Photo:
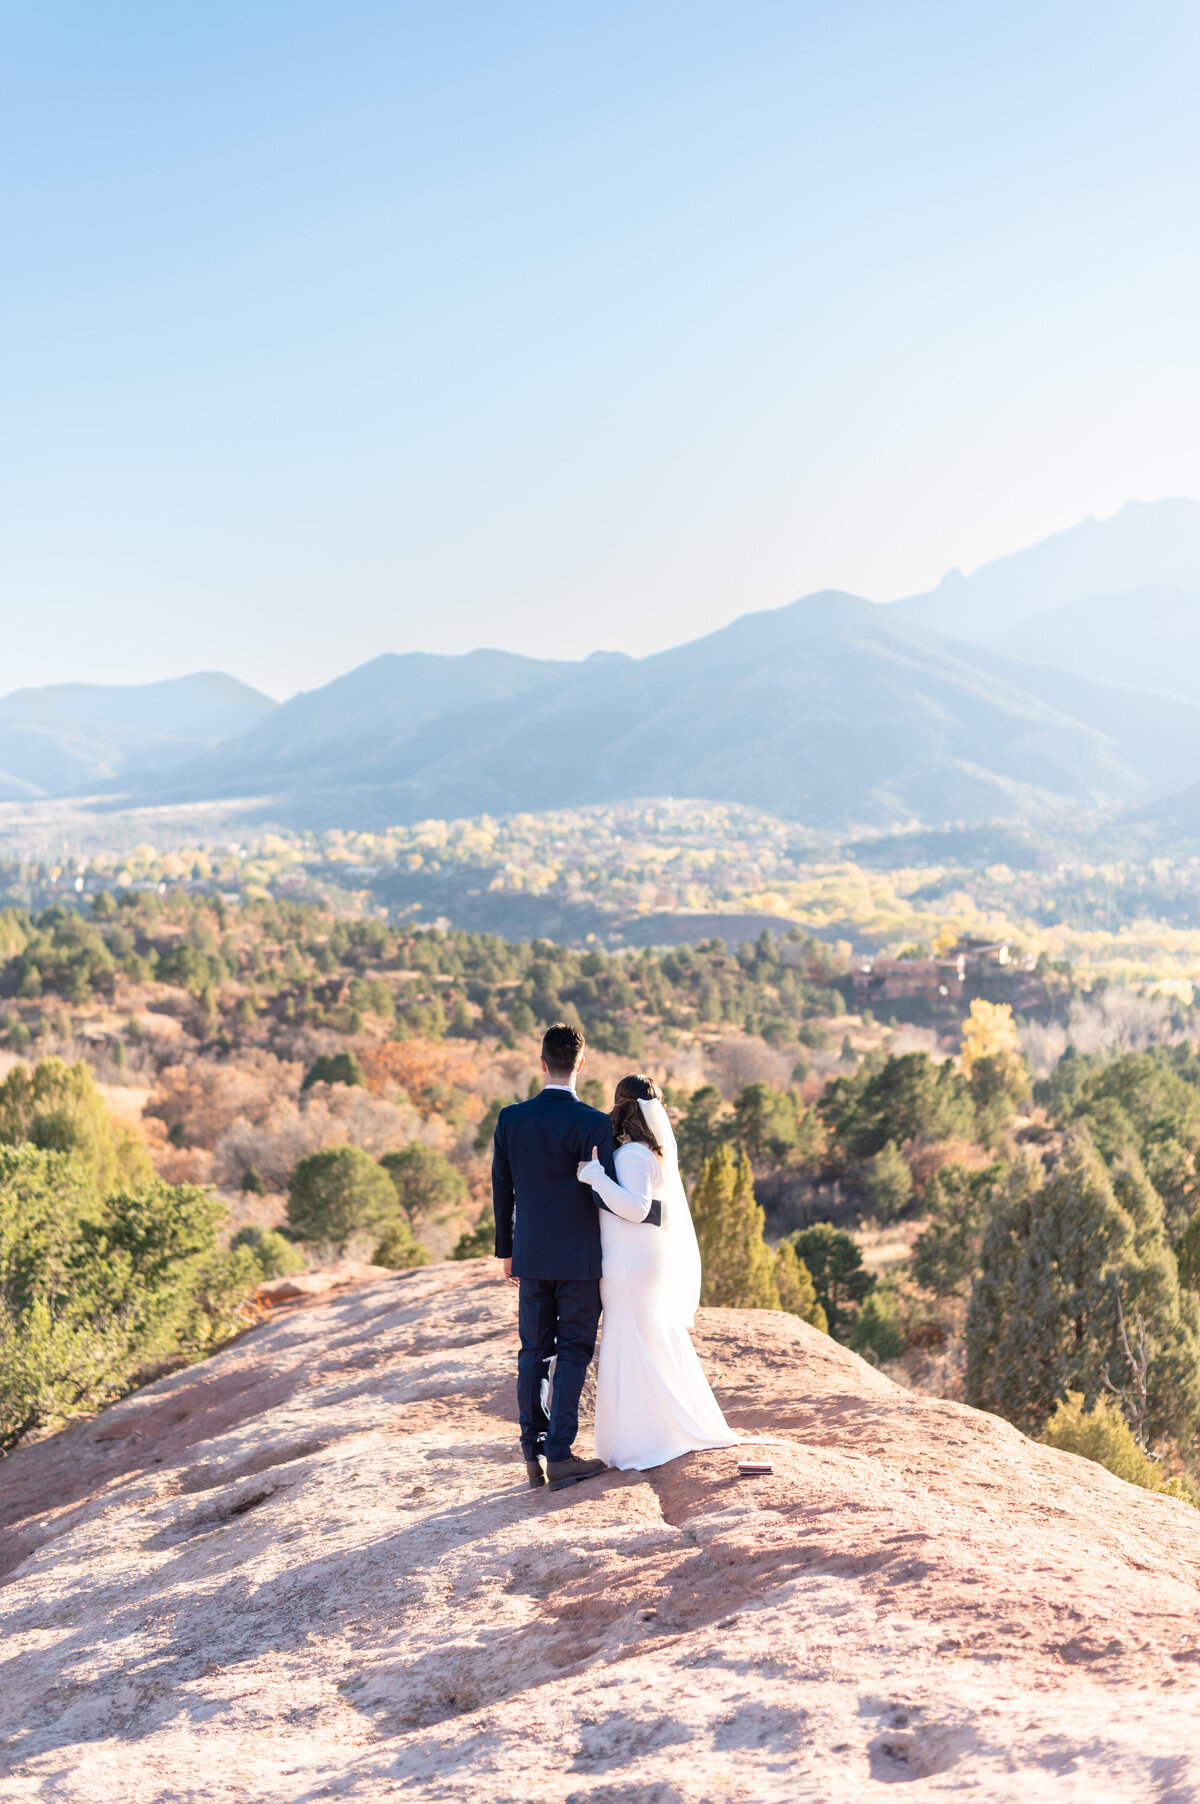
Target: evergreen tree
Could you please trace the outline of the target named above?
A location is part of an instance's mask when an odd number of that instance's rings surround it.
[[[32,1431],[58,1426],[71,1416],[99,1408],[128,1389],[142,1371],[167,1356],[207,1351],[242,1323],[244,1299],[261,1275],[251,1250],[243,1245],[222,1253],[216,1240],[227,1213],[217,1198],[194,1187],[172,1188],[158,1181],[101,1199],[86,1158],[24,1145],[0,1148],[0,1455]]]
[[[341,1254],[352,1239],[369,1234],[378,1237],[401,1217],[397,1196],[391,1177],[361,1148],[348,1144],[328,1147],[299,1161],[291,1176],[287,1207],[287,1221],[301,1239],[328,1244]]]
[[[1170,1234],[1179,1236],[1197,1207],[1196,1155],[1200,1148],[1200,1069],[1194,1056],[1184,1048],[1159,1046],[1140,1052],[1119,1055],[1064,1056],[1052,1077],[1035,1085],[1035,1097],[1060,1121],[1085,1121],[1098,1152],[1112,1167],[1120,1157],[1137,1152],[1156,1191],[1163,1199]]]
[[[1126,1333],[1109,1367],[1109,1381],[1119,1390],[1126,1389],[1131,1376],[1126,1346],[1140,1317],[1150,1337],[1150,1356],[1146,1377],[1146,1410],[1148,1421],[1160,1428],[1179,1429],[1200,1419],[1200,1299],[1181,1284],[1177,1261],[1167,1239],[1163,1202],[1135,1154],[1119,1161],[1112,1175],[1113,1193],[1134,1224],[1133,1257],[1116,1276]]]
[[[789,1313],[793,1313],[823,1332],[828,1332],[828,1324],[824,1309],[817,1299],[812,1276],[790,1242],[784,1240],[775,1251],[773,1273],[781,1309]]]
[[[688,1177],[696,1177],[703,1165],[732,1131],[733,1121],[721,1118],[724,1105],[720,1090],[715,1085],[703,1085],[691,1095],[677,1130],[677,1145],[681,1171]]]
[[[1182,1284],[1194,1291],[1200,1290],[1200,1212],[1196,1212],[1175,1247],[1179,1279]]]
[[[849,1345],[856,1353],[873,1355],[877,1361],[895,1359],[905,1350],[906,1336],[901,1325],[896,1299],[893,1294],[877,1288],[867,1296],[856,1314],[849,1338]]]
[[[911,1140],[929,1141],[970,1136],[975,1124],[975,1110],[968,1082],[948,1060],[938,1065],[924,1052],[890,1056],[879,1066],[868,1059],[855,1076],[836,1077],[827,1086],[816,1107],[830,1129],[836,1150],[850,1160],[863,1162],[879,1153],[890,1139],[900,1146]]]
[[[1028,1432],[1036,1432],[1068,1391],[1079,1391],[1090,1405],[1112,1383],[1123,1390],[1132,1375],[1121,1332],[1122,1315],[1131,1335],[1139,1317],[1148,1335],[1147,1428],[1153,1433],[1185,1431],[1200,1413],[1200,1322],[1194,1297],[1182,1291],[1163,1229],[1161,1204],[1137,1162],[1125,1162],[1112,1182],[1085,1129],[1069,1133],[1061,1158],[1042,1184],[1035,1160],[1024,1161],[1013,1169],[1007,1195],[993,1215],[983,1243],[980,1275],[973,1290],[967,1323],[967,1384],[969,1401],[1004,1416]]]
[[[863,1179],[863,1194],[871,1213],[879,1223],[890,1223],[901,1214],[912,1198],[914,1186],[910,1169],[894,1140],[889,1140],[867,1165]]]
[[[752,1162],[782,1162],[796,1142],[798,1131],[796,1101],[790,1092],[780,1091],[763,1081],[745,1085],[735,1101],[734,1114],[738,1141]]]
[[[729,1145],[722,1145],[703,1163],[691,1204],[702,1261],[702,1302],[707,1306],[743,1308],[779,1308],[780,1302],[773,1275],[773,1260],[763,1238],[764,1213],[755,1201],[751,1165],[744,1153],[735,1158]]]
[[[914,1246],[913,1276],[919,1284],[941,1297],[969,1295],[976,1275],[984,1233],[1005,1168],[997,1163],[975,1170],[953,1161],[935,1171],[927,1187],[924,1208],[929,1221]]]
[[[384,1155],[379,1163],[391,1179],[401,1206],[412,1227],[423,1221],[441,1221],[463,1201],[467,1193],[467,1184],[462,1174],[442,1153],[419,1142],[413,1142],[401,1149]]]
[[[853,1307],[862,1302],[875,1283],[874,1276],[863,1268],[862,1252],[851,1235],[822,1221],[789,1237],[798,1255],[810,1271],[817,1299],[825,1313],[830,1334],[838,1335],[852,1317]]]

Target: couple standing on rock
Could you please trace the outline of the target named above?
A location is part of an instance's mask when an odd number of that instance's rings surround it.
[[[609,1115],[589,1107],[575,1093],[586,1050],[583,1034],[567,1024],[555,1024],[543,1036],[541,1064],[547,1082],[538,1095],[502,1110],[496,1124],[492,1174],[497,1252],[507,1281],[519,1289],[518,1407],[522,1449],[531,1486],[563,1487],[611,1468],[643,1471],[697,1449],[731,1446],[736,1442],[710,1389],[688,1334],[700,1296],[700,1258],[670,1121],[657,1086],[641,1074],[621,1079]],[[588,1461],[573,1455],[580,1396],[603,1307],[604,1329],[597,1371],[594,1441],[597,1458]]]

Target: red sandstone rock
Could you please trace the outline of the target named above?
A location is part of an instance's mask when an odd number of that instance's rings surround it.
[[[325,1268],[264,1281],[256,1287],[255,1297],[258,1302],[273,1306],[363,1283],[372,1279],[393,1276],[388,1267],[351,1262],[341,1266]]]
[[[738,1480],[739,1449],[694,1455],[646,1475],[616,1474],[556,1495],[527,1490],[513,1430],[514,1298],[483,1264],[430,1267],[280,1310],[213,1360],[162,1380],[91,1421],[16,1454],[1,1467],[4,1799],[54,1798],[57,1804],[160,1804],[160,1800],[441,1799],[582,1804],[857,1803],[903,1781],[908,1799],[1171,1801],[1200,1799],[1200,1512],[1129,1487],[1087,1462],[1030,1443],[994,1417],[908,1393],[794,1318],[757,1312],[702,1311],[697,1339],[727,1413],[751,1443],[771,1442],[772,1476]]]

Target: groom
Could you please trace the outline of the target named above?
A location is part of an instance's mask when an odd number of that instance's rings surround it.
[[[600,1313],[601,1238],[596,1196],[576,1179],[577,1164],[591,1158],[595,1147],[608,1175],[615,1177],[610,1117],[580,1101],[575,1089],[586,1051],[583,1033],[561,1022],[546,1030],[540,1058],[546,1085],[535,1097],[501,1110],[495,1130],[492,1178],[497,1251],[508,1283],[519,1287],[518,1407],[522,1448],[531,1487],[561,1488],[605,1471],[604,1461],[579,1459],[572,1453],[584,1376],[594,1353]],[[553,1357],[557,1360],[549,1414],[545,1409],[543,1389]]]

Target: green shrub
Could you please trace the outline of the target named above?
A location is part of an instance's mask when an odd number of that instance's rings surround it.
[[[532,1033],[538,1022],[532,1010],[524,1000],[518,997],[513,1000],[508,1009],[508,1018],[513,1031],[518,1034]]]
[[[450,1255],[453,1260],[462,1260],[495,1256],[495,1227],[493,1213],[488,1210],[473,1230],[463,1232]]]
[[[497,1098],[489,1105],[477,1128],[473,1141],[473,1150],[477,1155],[490,1157],[492,1150],[495,1130],[500,1112],[509,1104],[503,1099]]]
[[[321,1150],[300,1161],[292,1172],[287,1205],[287,1222],[301,1239],[330,1246],[341,1255],[352,1239],[369,1235],[378,1238],[399,1218],[399,1207],[392,1179],[361,1147],[339,1145]]]
[[[597,1050],[635,1061],[641,1058],[645,1049],[645,1038],[643,1030],[635,1024],[599,1020],[593,1022],[589,1029],[589,1038]]]
[[[385,1154],[379,1163],[391,1180],[400,1205],[410,1224],[441,1221],[462,1202],[467,1193],[467,1183],[461,1172],[441,1153],[419,1142],[414,1142],[402,1149]]]
[[[25,1065],[16,1065],[0,1086],[0,1143],[15,1145],[26,1142],[44,1150],[75,1153],[90,1171],[101,1197],[121,1186],[152,1181],[155,1173],[139,1136],[115,1123],[96,1087],[89,1067],[81,1062],[69,1067],[57,1058],[41,1060],[31,1072]]]
[[[261,1278],[265,1280],[293,1275],[305,1269],[306,1261],[300,1249],[275,1229],[264,1230],[248,1225],[236,1234],[231,1243],[231,1248],[247,1247],[255,1258]]]
[[[74,1416],[92,1412],[131,1388],[166,1360],[193,1357],[216,1346],[243,1322],[246,1297],[260,1276],[254,1256],[246,1246],[220,1252],[216,1238],[226,1212],[217,1198],[192,1186],[173,1188],[158,1180],[105,1198],[99,1196],[93,1172],[80,1155],[24,1146],[0,1148],[0,1450],[11,1448],[30,1432],[56,1427]]]
[[[328,1055],[322,1055],[315,1059],[306,1072],[301,1085],[301,1094],[317,1083],[338,1084],[349,1086],[364,1086],[365,1078],[355,1054],[349,1050]]]
[[[371,1263],[393,1269],[406,1269],[426,1264],[431,1259],[428,1251],[417,1243],[407,1222],[399,1219],[388,1228],[371,1256]]]
[[[880,1361],[896,1358],[904,1351],[906,1340],[894,1299],[885,1292],[876,1291],[868,1295],[857,1312],[849,1338],[850,1349],[860,1353],[870,1352]]]
[[[1194,1504],[1200,1503],[1195,1487],[1187,1479],[1164,1479],[1160,1466],[1146,1454],[1138,1444],[1114,1396],[1102,1394],[1096,1398],[1091,1409],[1086,1411],[1084,1394],[1068,1390],[1065,1399],[1060,1399],[1039,1437],[1044,1444],[1093,1460],[1121,1479],[1147,1489],[1172,1495]]]

